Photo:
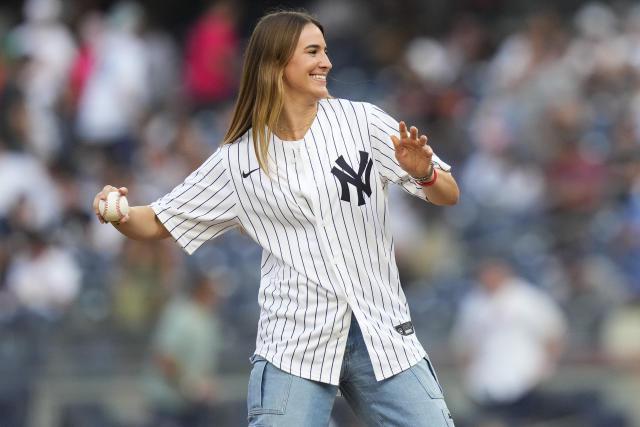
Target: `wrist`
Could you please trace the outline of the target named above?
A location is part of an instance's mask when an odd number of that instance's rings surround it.
[[[437,178],[437,174],[436,169],[435,169],[433,164],[431,164],[429,173],[425,176],[420,178],[417,178],[412,176],[412,180],[413,180],[415,184],[421,187],[426,187],[430,186],[434,184]]]

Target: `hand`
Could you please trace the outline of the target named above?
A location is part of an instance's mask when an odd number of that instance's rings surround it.
[[[128,193],[128,188],[124,187],[117,188],[110,185],[106,185],[95,197],[93,203],[93,209],[101,224],[103,224],[106,222],[100,213],[99,208],[99,200],[106,200],[108,193],[115,191],[117,191],[126,196]],[[119,221],[120,224],[125,223],[130,219],[128,214]]]
[[[431,159],[433,155],[433,151],[427,143],[428,138],[423,134],[418,139],[418,129],[412,125],[408,135],[406,124],[400,121],[399,126],[400,139],[393,135],[391,136],[395,149],[395,155],[401,167],[410,175],[415,178],[420,178],[425,177],[431,173]]]

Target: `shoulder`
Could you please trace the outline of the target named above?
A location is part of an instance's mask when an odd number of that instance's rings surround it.
[[[228,169],[229,162],[235,157],[232,153],[237,150],[237,142],[222,144],[216,148],[214,152],[209,155],[191,174],[188,179],[201,179],[208,176],[216,176],[224,171]]]
[[[244,133],[234,141],[230,142],[220,145],[219,149],[223,149],[229,150],[231,147],[236,146],[241,146],[249,144],[251,140],[252,129],[250,128]]]
[[[373,121],[381,121],[385,122],[390,121],[395,121],[385,110],[377,105],[364,101],[356,101],[345,99],[341,99],[337,98],[328,101],[333,101],[342,106],[347,107],[358,114],[364,114]]]
[[[326,98],[319,101],[321,105],[325,107],[342,108],[357,108],[361,109],[366,108],[373,105],[366,102],[355,101],[343,98]]]
[[[212,155],[212,157],[225,158],[232,158],[239,153],[244,153],[246,149],[251,148],[252,150],[252,145],[251,130],[248,130],[234,141],[222,144],[218,147]]]
[[[336,117],[351,120],[365,121],[369,122],[375,107],[373,104],[341,98],[328,98],[320,101],[319,111],[320,111],[329,118]]]

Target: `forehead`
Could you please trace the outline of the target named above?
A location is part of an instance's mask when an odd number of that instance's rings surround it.
[[[304,48],[310,45],[319,45],[324,47],[325,43],[324,37],[321,30],[313,23],[307,23],[303,28],[300,34],[297,45],[298,48]]]

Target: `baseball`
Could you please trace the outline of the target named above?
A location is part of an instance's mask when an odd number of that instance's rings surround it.
[[[126,197],[116,190],[112,192],[108,193],[106,200],[99,200],[99,211],[104,220],[110,222],[118,222],[129,213],[129,206]]]

